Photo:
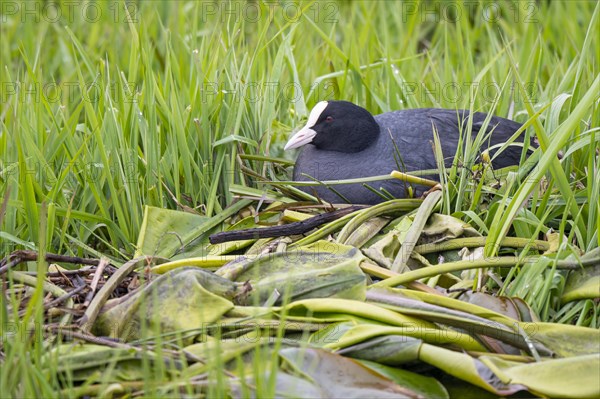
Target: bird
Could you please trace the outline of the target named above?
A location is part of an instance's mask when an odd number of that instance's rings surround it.
[[[302,147],[295,163],[293,174],[293,181],[313,181],[316,185],[299,187],[309,194],[316,194],[321,200],[333,203],[346,203],[372,205],[385,201],[387,197],[378,194],[358,183],[332,185],[333,190],[318,183],[323,181],[362,178],[389,174],[396,169],[402,172],[437,169],[432,145],[434,126],[439,136],[445,167],[451,166],[458,148],[461,131],[466,132],[470,112],[466,110],[431,108],[408,109],[388,112],[373,116],[368,110],[348,101],[331,100],[318,102],[311,111],[305,126],[295,133],[284,147],[285,151]],[[520,123],[492,115],[486,131],[485,149],[496,146],[488,152],[491,156],[512,136],[522,127]],[[398,179],[389,179],[367,183],[375,190],[383,189],[396,198],[406,198],[411,194],[408,188],[411,184]],[[510,145],[492,160],[492,167],[496,169],[519,164],[523,146]],[[479,111],[472,114],[472,138],[476,136],[488,115]],[[420,196],[431,187],[412,185],[412,196]],[[424,178],[438,180],[440,176],[435,174]],[[523,133],[514,142],[523,142]]]

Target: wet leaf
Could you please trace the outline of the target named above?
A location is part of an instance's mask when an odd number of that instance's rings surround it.
[[[362,360],[359,362],[390,379],[401,386],[406,387],[417,393],[422,397],[427,398],[436,398],[440,399],[449,398],[448,393],[442,384],[434,378],[430,377],[426,377],[419,374],[398,368],[389,367],[373,362]]]
[[[435,328],[434,324],[414,317],[403,315],[376,305],[360,301],[334,298],[331,298],[326,300],[312,299],[301,300],[290,304],[281,310],[289,317],[333,322],[344,321],[367,322],[372,322],[395,326],[405,326],[417,329],[422,328]]]
[[[433,345],[423,344],[420,351],[420,360],[438,368],[455,377],[468,382],[495,394],[504,396],[513,394],[526,389],[525,385],[506,383],[499,378],[481,361],[466,354],[453,351]]]
[[[261,305],[274,293],[278,293],[274,304],[310,298],[342,298],[364,300],[366,289],[366,277],[359,266],[364,257],[360,251],[353,247],[322,241],[318,241],[312,245],[289,251],[264,254],[257,257],[243,257],[219,269],[216,274],[241,282],[249,281],[252,287],[247,297],[239,303],[246,304],[257,304]]]
[[[357,229],[353,231],[344,244],[354,246],[360,248],[372,238],[379,233],[380,230],[389,222],[389,218],[379,217],[375,217],[370,219],[366,222],[360,225]]]
[[[143,255],[163,256],[168,254],[167,248],[176,247],[181,247],[183,242],[181,240],[184,234],[196,226],[205,222],[210,218],[192,213],[147,206],[145,209],[144,218],[136,246],[137,250],[134,258]]]
[[[416,338],[434,345],[453,346],[467,351],[486,352],[486,348],[471,336],[462,332],[448,329],[419,327],[412,325],[397,327],[364,323],[357,325],[348,331],[337,341],[326,346],[329,348],[338,350],[370,340],[376,337],[391,335],[406,338]]]
[[[549,359],[539,362],[526,364],[504,360],[499,358],[482,356],[479,360],[491,369],[502,382],[524,386],[530,391],[541,396],[556,398],[600,398],[600,356],[593,354],[561,359]]]
[[[518,323],[517,319],[505,318],[499,318],[500,322],[493,321],[488,317],[483,317],[479,315],[490,315],[490,310],[477,306],[466,307],[458,304],[456,299],[445,297],[431,301],[445,304],[445,306],[429,303],[403,295],[406,290],[400,290],[371,288],[367,294],[368,300],[390,309],[416,317],[452,327],[461,331],[465,331],[480,339],[484,339],[494,350],[500,353],[519,353],[515,348],[529,349],[527,340],[519,331],[515,331],[515,327]],[[540,345],[535,349],[544,354],[551,354],[548,349]],[[495,344],[484,337],[480,337],[480,335],[493,338],[511,346],[503,345],[499,342]],[[418,294],[423,298],[429,298],[435,296],[430,294],[422,295]],[[513,313],[518,316],[518,312]]]
[[[563,357],[586,355],[592,353],[600,354],[600,330],[592,328],[553,323],[537,322],[532,323],[518,323],[523,332],[531,339],[542,344],[556,354]]]
[[[587,267],[576,270],[570,272],[560,302],[565,303],[578,300],[600,298],[600,264],[592,267]]]
[[[137,244],[135,258],[144,255],[151,255],[174,259],[206,255],[206,250],[208,235],[225,220],[253,202],[243,198],[209,219],[192,213],[146,206]]]
[[[420,397],[419,393],[397,384],[390,379],[356,361],[320,349],[286,348],[279,352],[281,357],[296,371],[309,378],[321,390],[323,398],[415,398]]]
[[[75,381],[91,381],[95,379],[107,382],[126,381],[135,380],[143,377],[142,359],[137,351],[124,348],[113,348],[102,345],[88,344],[62,344],[49,351],[45,359],[50,364],[54,364],[56,374],[69,373]],[[154,354],[148,350],[144,355],[148,362],[163,361]],[[56,358],[61,359],[55,363]]]
[[[469,303],[486,308],[516,320],[520,320],[520,312],[509,298],[505,297],[497,297],[485,293],[475,292],[473,293],[465,293],[465,298]]]
[[[397,366],[418,360],[418,355],[422,340],[412,337],[396,335],[385,335],[376,337],[344,348],[337,351],[336,353],[346,356],[363,360],[366,360],[392,366]]]
[[[405,216],[395,223],[393,228],[377,241],[363,251],[366,256],[367,256],[378,264],[389,269],[391,268],[393,260],[396,256],[401,246],[412,223],[412,218]]]
[[[419,245],[431,243],[436,243],[460,237],[478,237],[482,235],[479,232],[463,221],[448,215],[434,213],[429,218],[421,233],[418,243]]]
[[[241,287],[227,280],[198,268],[182,268],[161,276],[126,297],[112,300],[107,302],[93,327],[93,332],[97,335],[116,337],[126,340],[141,338],[143,331],[151,331],[155,333],[176,331],[202,328],[205,323],[210,323],[218,320],[229,310],[233,308],[233,304],[230,300],[238,294]]]
[[[291,375],[282,371],[278,371],[274,377],[275,393],[277,398],[313,398],[317,399],[326,397],[322,389],[312,382],[304,378]],[[269,381],[273,377],[269,372],[259,376],[246,378],[243,388],[241,383],[233,380],[230,386],[232,398],[257,398],[256,391],[256,378],[260,378],[264,381]]]

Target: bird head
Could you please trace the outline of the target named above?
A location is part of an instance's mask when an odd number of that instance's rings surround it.
[[[379,134],[379,126],[371,114],[365,109],[347,101],[321,101],[315,105],[310,114],[305,126],[293,135],[283,149],[288,150],[310,144],[321,150],[351,153],[362,151],[374,141]]]

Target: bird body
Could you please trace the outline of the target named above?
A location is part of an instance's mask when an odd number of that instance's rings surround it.
[[[295,134],[286,145],[286,149],[303,146],[295,165],[293,177],[295,181],[312,181],[311,177],[320,181],[349,179],[382,175],[388,175],[395,170],[407,172],[437,168],[432,146],[434,125],[438,133],[446,166],[450,167],[459,144],[460,133],[467,131],[469,111],[427,108],[396,111],[373,116],[362,108],[345,101],[319,102],[312,111],[306,126]],[[325,186],[302,186],[302,190],[312,194],[316,190],[317,195],[326,201],[337,203],[348,201],[357,204],[374,204],[384,201],[383,197],[357,183],[331,186],[344,197],[342,198]],[[482,149],[506,142],[522,125],[504,118],[492,116],[486,132],[491,132]],[[407,197],[406,183],[393,179],[367,183],[375,190],[382,188],[398,198]],[[518,164],[522,147],[510,146],[491,162],[495,168]],[[472,117],[472,138],[477,135],[488,115],[477,112]],[[419,195],[429,188],[417,184],[414,188],[415,195]],[[436,175],[425,178],[437,180]]]

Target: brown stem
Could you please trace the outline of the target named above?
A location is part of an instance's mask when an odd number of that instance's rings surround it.
[[[277,226],[222,232],[211,235],[209,238],[211,244],[217,244],[231,241],[272,237],[276,237],[302,234],[314,228],[339,218],[360,209],[365,207],[357,204],[330,212],[321,214],[302,221]]]
[[[0,262],[0,275],[6,272],[10,268],[24,262],[35,261],[38,259],[38,252],[30,250],[19,250],[14,252]],[[85,258],[55,254],[51,253],[46,253],[45,259],[49,262],[58,262],[89,265],[96,266],[99,264],[100,260],[96,259]]]

